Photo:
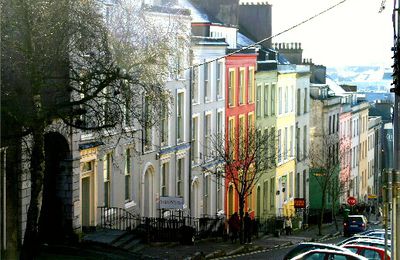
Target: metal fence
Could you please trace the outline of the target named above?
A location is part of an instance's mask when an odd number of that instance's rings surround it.
[[[100,221],[97,225],[101,228],[123,230],[130,230],[135,232],[147,241],[181,241],[190,243],[195,239],[213,237],[222,237],[224,233],[224,218],[206,216],[199,218],[195,218],[179,215],[174,215],[166,217],[140,217],[139,215],[135,215],[121,208],[111,207],[99,207],[100,213]]]

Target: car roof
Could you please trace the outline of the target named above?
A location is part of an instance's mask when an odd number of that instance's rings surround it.
[[[342,255],[351,256],[357,259],[362,260],[366,260],[368,259],[364,257],[351,252],[338,251],[334,250],[326,249],[316,249],[305,252],[291,259],[292,260],[302,259],[305,256],[312,253],[324,253],[337,254]]]
[[[354,241],[356,240],[360,241],[360,239],[375,240],[383,241],[384,239],[380,237],[376,237],[363,235],[364,236],[354,236],[341,241],[336,244],[337,245],[342,245],[348,242]]]
[[[362,235],[356,234],[352,237],[354,239],[349,238],[349,240],[359,239],[363,238],[368,239],[373,239],[384,240],[384,238],[380,237],[375,237],[370,235],[375,233],[368,233],[370,234],[366,234]]]
[[[371,237],[367,238],[358,238],[354,240],[348,241],[348,243],[347,244],[351,242],[353,243],[358,242],[368,242],[380,244],[384,244],[384,240],[380,239],[376,239]],[[387,240],[388,245],[390,245],[390,240]]]
[[[384,251],[384,249],[377,247],[367,245],[353,244],[347,244],[345,245],[342,246],[348,248],[348,247],[359,248],[373,249],[377,251]]]

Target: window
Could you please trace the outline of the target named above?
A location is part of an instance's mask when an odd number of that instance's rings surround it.
[[[217,99],[223,98],[222,97],[222,81],[223,73],[222,75],[223,70],[222,66],[223,64],[219,62],[216,62],[216,91]]]
[[[303,159],[307,158],[308,151],[307,142],[307,137],[308,135],[307,130],[307,126],[304,126],[303,131]]]
[[[204,151],[204,156],[206,160],[210,158],[211,154],[211,152],[210,152],[212,147],[211,146],[211,114],[206,114],[205,117],[205,125],[204,132],[205,136]]]
[[[268,110],[269,102],[268,97],[269,99],[269,87],[270,86],[266,85],[264,87],[264,117],[268,116],[269,111]]]
[[[268,189],[269,185],[268,181],[265,181],[263,185],[263,207],[264,211],[266,211],[268,206],[267,204],[268,202]]]
[[[245,143],[245,130],[246,132],[245,123],[245,119],[244,115],[240,115],[239,118],[239,144],[238,142],[239,150],[239,157],[240,159],[244,159],[245,149],[246,144]]]
[[[282,160],[282,142],[281,129],[279,129],[278,132],[278,162],[280,163]]]
[[[222,209],[222,189],[221,189],[223,184],[222,183],[222,176],[221,178],[222,173],[219,171],[218,170],[216,178],[217,198],[217,211],[221,209]]]
[[[229,149],[229,155],[233,160],[235,157],[235,121],[234,117],[230,117],[232,118],[229,118],[229,141],[228,145]]]
[[[296,132],[296,156],[297,160],[301,160],[302,158],[301,159],[301,155],[300,151],[301,153],[300,138],[300,129],[301,128],[297,127]]]
[[[169,169],[169,162],[162,164],[161,169],[160,184],[161,190],[160,192],[161,196],[168,196],[168,187]]]
[[[177,96],[177,141],[179,142],[183,142],[184,140],[184,135],[183,137],[184,128],[183,124],[184,120],[183,115],[184,117],[184,94],[183,92],[179,92]]]
[[[144,112],[145,117],[144,120],[144,146],[145,150],[149,150],[151,149],[152,133],[152,123],[151,116],[152,110],[150,98],[147,96],[145,97]]]
[[[111,199],[111,179],[112,159],[112,155],[113,154],[109,153],[105,155],[104,160],[103,171],[104,191],[104,206],[106,207],[110,207]]]
[[[286,85],[285,92],[285,101],[284,99],[285,107],[285,113],[288,113],[289,111],[289,102],[290,104],[289,95],[289,89]]]
[[[248,115],[247,128],[247,136],[251,136],[253,135],[254,127],[254,115],[253,113],[249,113]]]
[[[272,179],[271,177],[270,186],[271,186],[270,189],[270,205],[271,209],[274,208],[275,204],[275,196],[276,198],[275,191],[275,177],[273,177]]]
[[[203,67],[204,71],[203,76],[204,74],[204,93],[205,101],[210,101],[211,99],[211,83],[209,79],[209,69],[210,67],[208,63],[204,63]]]
[[[199,103],[198,102],[198,83],[199,85],[198,78],[198,68],[194,68],[193,71],[193,76],[192,74],[193,80],[192,95],[192,100],[193,104]]]
[[[328,133],[331,134],[332,132],[331,123],[332,125],[332,119],[330,115],[329,118],[329,128],[327,129],[329,129]]]
[[[295,196],[296,198],[300,198],[300,174],[299,171],[296,175],[295,186],[296,184],[295,192]]]
[[[230,69],[229,72],[229,78],[228,93],[228,103],[230,107],[236,106],[235,105],[235,69]]]
[[[131,109],[130,109],[132,104],[131,103],[132,98],[132,94],[129,87],[128,88],[127,86],[126,91],[127,92],[124,98],[124,125],[127,127],[132,126],[133,121],[132,118]]]
[[[333,115],[332,125],[332,129],[331,133],[335,133],[336,127],[335,125],[336,121],[336,115]]]
[[[192,163],[195,164],[198,162],[199,145],[198,134],[198,117],[193,117],[192,120],[192,151],[191,149],[192,154],[191,155]]]
[[[289,178],[288,187],[289,193],[288,193],[290,198],[294,197],[293,196],[293,189],[294,185],[293,178],[293,172],[290,172],[289,174]]]
[[[308,111],[308,89],[304,89],[304,113],[307,113]]]
[[[294,135],[294,128],[292,125],[290,128],[289,147],[290,151],[289,156],[292,157],[294,156],[294,149],[293,145]]]
[[[337,113],[336,118],[336,132],[340,131],[339,130],[339,113]]]
[[[301,91],[299,88],[297,91],[297,115],[301,115]]]
[[[219,148],[221,144],[222,146],[223,134],[224,136],[223,129],[223,122],[224,118],[222,113],[223,113],[222,111],[218,111],[217,114],[217,134],[217,145]]]
[[[261,97],[262,99],[261,94],[261,85],[257,85],[257,89],[256,102],[256,115],[258,119],[261,115]]]
[[[125,200],[128,201],[130,200],[131,194],[131,187],[130,183],[131,175],[131,152],[129,148],[125,150]]]
[[[209,181],[210,177],[211,176],[207,175],[204,177],[203,190],[203,212],[204,214],[208,214],[208,209],[209,191]]]
[[[177,160],[177,164],[176,179],[176,195],[179,196],[183,196],[183,183],[184,165],[184,158],[182,158]]]
[[[282,108],[283,104],[282,104],[283,102],[282,97],[283,99],[282,94],[282,89],[281,86],[278,90],[278,103],[279,109],[278,114],[281,115],[282,113]]]
[[[275,111],[276,105],[275,101],[276,97],[275,94],[276,96],[276,86],[274,83],[271,88],[271,115],[275,115]]]
[[[168,135],[169,131],[168,126],[169,117],[168,112],[168,105],[164,105],[162,109],[161,122],[161,143],[163,146],[168,145]]]
[[[248,85],[248,103],[254,103],[254,69],[253,67],[249,67]]]
[[[240,105],[244,104],[245,100],[245,70],[244,68],[240,68],[239,79],[239,103]]]
[[[284,160],[287,160],[288,158],[288,129],[289,128],[285,127],[284,132]]]

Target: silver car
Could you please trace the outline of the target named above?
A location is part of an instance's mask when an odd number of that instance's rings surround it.
[[[293,258],[290,259],[293,260],[327,260],[325,259],[332,260],[368,260],[368,259],[362,256],[355,254],[351,252],[345,252],[333,250],[325,249],[316,249],[304,253]]]

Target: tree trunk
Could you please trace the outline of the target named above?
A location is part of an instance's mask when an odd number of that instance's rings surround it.
[[[244,198],[240,196],[239,197],[239,210],[240,222],[239,239],[241,244],[243,243],[244,239],[244,224],[243,220],[244,214]]]
[[[336,215],[335,207],[336,201],[335,199],[332,199],[332,215],[335,225],[336,231],[339,231],[339,228],[337,220]]]
[[[44,146],[44,128],[40,123],[33,131],[33,145],[32,150],[30,170],[31,178],[31,194],[29,207],[27,215],[27,220],[24,238],[22,248],[21,255],[21,259],[33,259],[37,252],[39,246],[38,227],[38,221],[39,219],[42,201],[43,183],[45,163]]]
[[[325,204],[326,198],[325,191],[323,191],[322,196],[322,201],[321,206],[320,217],[318,225],[318,235],[322,235],[322,227],[324,214],[325,206],[326,202]]]

